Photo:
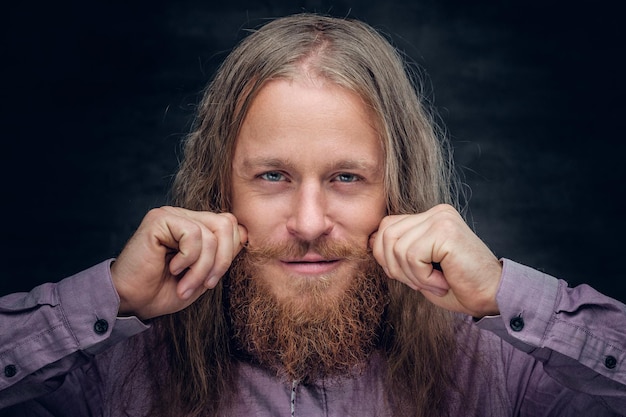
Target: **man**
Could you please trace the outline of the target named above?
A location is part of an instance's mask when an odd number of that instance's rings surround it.
[[[446,154],[396,52],[379,34],[363,23],[305,14],[275,20],[248,37],[229,55],[205,93],[173,188],[175,205],[150,211],[119,256],[56,284],[5,297],[0,302],[3,337],[0,359],[4,372],[0,394],[1,415],[297,416],[316,415],[343,416],[518,416],[620,415],[626,413],[626,306],[584,286],[571,290],[561,281],[507,260],[498,260],[463,221],[451,204],[452,177]]]

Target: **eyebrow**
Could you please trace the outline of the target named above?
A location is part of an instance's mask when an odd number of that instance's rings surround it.
[[[374,172],[380,169],[377,164],[364,160],[349,159],[351,160],[342,160],[335,162],[330,165],[331,170],[353,170],[370,171]]]
[[[292,169],[297,165],[288,159],[268,157],[250,157],[243,160],[243,166],[247,169],[257,168],[261,167],[268,168],[283,168]],[[376,164],[365,160],[351,159],[343,160],[330,162],[328,166],[329,170],[355,170],[375,172],[381,170]]]
[[[246,157],[243,161],[243,165],[246,169],[262,167],[267,168],[277,168],[292,167],[296,164],[294,164],[288,160],[284,160],[279,158],[265,157]]]

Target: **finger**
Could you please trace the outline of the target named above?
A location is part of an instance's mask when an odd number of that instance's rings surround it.
[[[385,251],[385,230],[389,227],[400,220],[404,216],[399,216],[386,216],[381,222],[378,229],[370,235],[369,242],[369,246],[371,247],[373,255],[377,262],[385,269],[387,269],[387,261]],[[388,237],[386,241],[391,241]]]
[[[202,249],[202,229],[200,225],[183,217],[173,216],[163,217],[163,232],[156,237],[160,243],[176,251],[169,264],[170,272],[174,275],[178,275],[191,266],[197,260],[201,253]]]
[[[195,262],[201,252],[202,247],[201,240],[201,228],[196,221],[185,214],[186,210],[176,207],[164,206],[160,208],[151,210],[145,219],[155,219],[147,224],[157,224],[150,233],[159,245],[174,253],[168,263],[170,272],[174,275],[178,275]],[[184,245],[180,243],[184,241]]]
[[[442,297],[446,295],[450,289],[450,286],[445,278],[443,272],[435,268],[434,268],[429,276],[427,281],[429,284],[424,286],[424,290],[428,291],[439,297]]]
[[[165,207],[162,209],[170,214],[164,217],[168,232],[164,233],[166,240],[169,233],[174,242],[169,245],[177,250],[170,262],[170,270],[173,275],[180,275],[181,278],[177,285],[177,295],[185,300],[193,296],[194,292],[223,268],[224,263],[230,264],[229,256],[232,251],[232,231],[231,220],[226,217],[207,212],[197,212],[176,207]],[[228,254],[225,260],[223,254],[225,250]],[[222,243],[222,253],[218,250]]]
[[[188,210],[183,208],[166,206],[162,209],[170,213],[173,219],[171,224],[185,224],[184,219],[190,223],[184,232],[173,230],[173,236],[177,243],[171,245],[179,251],[172,260],[171,265],[172,274],[178,275],[184,271],[184,275],[178,284],[178,294],[188,297],[199,287],[213,288],[228,269],[233,259],[243,246],[242,239],[247,239],[247,233],[244,228],[244,237],[240,237],[240,229],[234,216],[229,213],[217,213]]]
[[[192,272],[187,271],[182,281],[181,290],[186,292],[201,284],[212,289],[221,277],[227,270],[234,257],[240,249],[240,239],[238,235],[237,220],[231,213],[217,213],[196,211],[175,207],[166,208],[173,213],[197,223],[203,232],[201,237],[202,247],[199,257],[191,268]]]
[[[219,213],[210,226],[210,230],[217,240],[217,245],[214,253],[213,264],[209,271],[204,284],[208,288],[214,288],[217,284],[219,280],[227,271],[231,264],[233,259],[240,249],[240,241],[238,225],[235,217],[229,213]]]
[[[390,215],[382,220],[378,230],[370,235],[369,244],[372,250],[372,254],[377,262],[382,268],[387,276],[392,279],[395,278],[389,268],[393,268],[394,262],[393,257],[389,257],[388,252],[386,249],[388,246],[393,244],[393,239],[387,231],[388,224],[390,223]]]
[[[236,255],[241,251],[247,242],[247,229],[239,224],[234,216],[229,214],[227,217],[231,226],[225,225],[223,230],[215,229],[215,233],[218,234],[217,243],[217,247],[214,254],[214,263],[208,273],[204,283],[204,287],[209,288],[214,288],[222,277],[227,271]],[[228,233],[228,229],[232,229],[232,240],[225,239]]]
[[[216,227],[214,226],[212,217],[217,216],[221,216],[218,218],[226,218],[231,222],[233,235],[232,236],[232,257],[233,259],[246,244],[248,239],[247,230],[244,226],[238,223],[238,221],[234,215],[230,213],[222,213],[200,212],[184,210],[183,215],[188,216],[202,222],[212,231],[216,232],[220,230],[220,226]],[[224,243],[229,243],[231,242],[224,241]],[[227,224],[224,226],[228,228]]]
[[[444,295],[450,287],[442,274],[435,273],[432,261],[432,234],[430,230],[430,220],[433,216],[433,210],[422,214],[407,216],[390,216],[381,223],[381,228],[373,239],[373,244],[375,255],[390,277],[396,279],[417,290],[427,290],[439,295]],[[379,238],[382,228],[385,239]]]
[[[206,226],[210,231],[221,236],[227,237],[228,230],[232,230],[232,239],[219,239],[219,242],[226,245],[223,249],[223,253],[227,253],[232,243],[232,257],[233,259],[244,246],[247,241],[247,230],[243,226],[238,224],[236,217],[230,213],[218,213],[195,211],[174,207],[170,208],[180,213],[180,215],[185,216],[200,222]],[[229,221],[232,226],[231,228],[225,221],[225,219]],[[224,234],[221,233],[223,230]]]
[[[369,248],[373,251],[376,239],[377,233],[377,231],[375,231],[369,236],[368,243],[368,248]]]
[[[248,239],[248,235],[247,230],[244,225],[238,224],[236,230],[238,235],[236,240],[234,240],[239,242],[239,245],[236,252],[233,257],[237,255],[241,249],[242,249],[247,245]]]
[[[188,232],[181,237],[179,244],[179,252],[175,255],[170,264],[172,272],[176,275],[183,275],[177,286],[177,292],[181,298],[186,299],[190,298],[197,289],[201,287],[214,264],[214,260],[218,244],[217,237],[207,229],[204,225],[197,223],[193,223],[188,228]]]
[[[429,223],[421,223],[406,231],[398,241],[396,245],[396,255],[402,272],[416,285],[424,289],[432,291],[436,293],[445,293],[450,287],[444,276],[440,270],[436,269],[434,264],[433,249],[436,244],[436,237],[433,233]]]
[[[396,279],[406,284],[413,289],[418,290],[415,280],[405,274],[400,263],[400,259],[404,257],[403,250],[403,245],[400,241],[407,228],[407,223],[406,219],[402,219],[383,229],[381,242],[382,248],[381,250],[384,264],[383,267],[385,271],[390,278]]]

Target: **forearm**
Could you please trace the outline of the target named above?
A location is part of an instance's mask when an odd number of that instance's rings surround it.
[[[0,408],[52,390],[56,383],[61,384],[63,374],[82,364],[92,356],[112,344],[146,328],[135,318],[117,319],[119,300],[111,282],[109,268],[109,260],[55,284],[44,284],[27,293],[13,294],[0,298],[0,327],[2,331],[0,348]],[[17,384],[21,389],[10,389]]]
[[[505,259],[502,280],[497,296],[501,314],[497,316],[484,318],[477,323],[479,327],[493,332],[519,350],[526,352],[544,364],[543,369],[562,385],[576,391],[600,397],[615,409],[626,406],[626,305],[601,294],[585,285],[570,289],[565,282]]]

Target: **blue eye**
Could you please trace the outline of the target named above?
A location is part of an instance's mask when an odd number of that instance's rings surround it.
[[[268,172],[261,175],[259,177],[263,179],[272,182],[276,182],[281,181],[284,177],[281,173],[277,172]]]
[[[340,182],[354,182],[358,180],[359,178],[357,175],[353,174],[346,173],[342,173],[342,174],[337,175],[336,180]]]

